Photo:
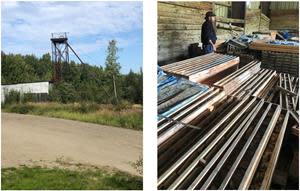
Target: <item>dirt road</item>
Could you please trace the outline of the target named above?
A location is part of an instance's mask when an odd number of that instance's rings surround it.
[[[132,167],[131,163],[136,161],[142,154],[142,132],[131,130],[75,121],[37,116],[16,114],[6,113],[2,113],[2,167],[10,167],[25,164],[32,164],[32,162],[37,162],[37,164],[47,165],[60,160],[70,163],[78,163],[97,166],[108,166],[132,173],[137,175],[137,171]]]

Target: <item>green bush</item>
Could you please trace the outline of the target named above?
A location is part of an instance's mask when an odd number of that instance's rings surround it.
[[[98,108],[97,104],[92,103],[88,103],[84,102],[80,104],[79,103],[78,107],[76,107],[72,110],[82,113],[90,113],[94,112],[98,110]]]
[[[109,105],[102,105],[94,103],[80,103],[64,104],[52,102],[48,102],[44,103],[30,103],[14,104],[10,104],[2,105],[3,111],[24,114],[40,115],[44,116],[60,118],[94,123],[113,126],[133,129],[138,130],[142,130],[143,124],[143,120],[142,109],[133,108],[132,106],[127,106],[131,108],[129,109],[118,111],[114,108],[117,106]]]
[[[22,103],[24,103],[36,101],[36,98],[34,94],[28,93],[29,94],[24,94],[22,97]]]
[[[68,103],[76,101],[78,99],[78,95],[75,89],[71,84],[65,82],[61,82],[57,84],[54,84],[52,88],[49,93],[49,97],[51,101],[55,101],[60,102],[65,104]]]
[[[35,94],[29,93],[21,94],[20,92],[12,90],[13,91],[11,91],[7,93],[5,93],[5,100],[4,104],[8,105],[12,104],[21,103],[33,102],[37,101],[37,98]]]
[[[10,109],[10,111],[15,113],[26,114],[33,110],[35,108],[31,105],[25,104],[22,104],[18,105],[13,105]]]
[[[5,100],[5,104],[10,104],[19,103],[21,101],[21,97],[20,92],[12,90],[13,91],[9,91],[9,92],[4,94]]]
[[[115,110],[118,111],[120,111],[130,109],[132,104],[129,102],[125,100],[121,100],[121,102],[120,100],[116,106],[115,105]]]

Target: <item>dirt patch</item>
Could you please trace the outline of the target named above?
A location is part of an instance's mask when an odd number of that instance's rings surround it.
[[[105,126],[94,124],[68,120],[36,116],[7,113],[2,113],[2,167],[12,167],[22,165],[57,166],[70,166],[70,164],[97,167],[108,166],[137,175],[139,174],[131,164],[137,161],[142,154],[142,132],[126,129]]]

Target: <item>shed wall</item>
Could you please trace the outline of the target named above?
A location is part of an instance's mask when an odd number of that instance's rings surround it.
[[[20,94],[28,93],[32,93],[36,94],[40,93],[44,93],[48,94],[49,93],[50,83],[48,82],[35,82],[33,83],[23,83],[7,85],[1,85],[1,102],[4,102],[5,100],[5,95],[11,91],[16,91],[22,93]]]
[[[285,29],[294,29],[298,30],[299,26],[299,2],[271,2],[270,9],[271,9],[270,20],[271,18],[270,29],[276,30]]]
[[[204,21],[205,13],[212,10],[212,3],[206,2],[158,2],[158,62],[161,63],[170,63],[170,62],[184,59],[188,57],[188,46],[193,43],[196,43],[201,41],[200,37],[201,33],[201,26]]]

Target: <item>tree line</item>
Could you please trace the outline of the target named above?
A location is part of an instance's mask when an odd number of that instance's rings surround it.
[[[105,62],[105,67],[99,66],[92,66],[87,63],[81,64],[71,61],[68,63],[63,63],[62,70],[62,79],[59,83],[54,83],[52,88],[49,93],[49,100],[65,103],[74,102],[80,102],[87,101],[106,104],[107,103],[116,103],[126,101],[133,103],[142,104],[143,94],[143,76],[142,69],[138,72],[133,72],[132,70],[127,74],[121,74],[120,71],[121,67],[119,62],[117,54],[119,50],[116,45],[116,41],[113,40],[109,42],[107,50],[107,56]],[[51,81],[52,79],[54,66],[51,61],[51,57],[49,53],[44,54],[43,56],[39,58],[34,55],[6,54],[2,50],[1,55],[1,66],[2,74],[1,76],[2,84],[9,84],[42,81]]]

